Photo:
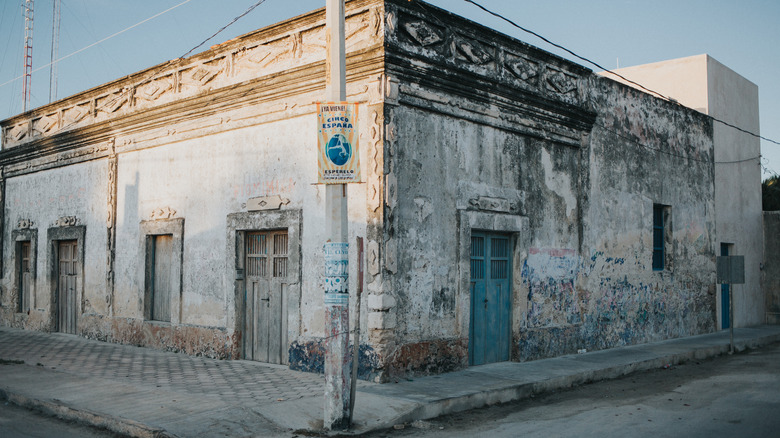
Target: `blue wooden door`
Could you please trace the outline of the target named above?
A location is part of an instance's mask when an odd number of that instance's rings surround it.
[[[469,363],[475,365],[509,360],[511,336],[511,278],[510,238],[506,235],[478,232],[473,232],[471,239],[471,260],[470,265],[471,303],[469,347]]]
[[[722,329],[726,329],[730,328],[730,284],[721,284],[721,311]],[[729,256],[729,244],[721,243],[721,256]]]

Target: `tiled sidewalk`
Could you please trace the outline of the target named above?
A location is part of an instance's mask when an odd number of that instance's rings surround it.
[[[150,349],[88,340],[77,336],[57,333],[52,334],[0,328],[0,358],[22,360],[27,364],[40,365],[47,369],[89,377],[115,380],[135,384],[152,385],[165,390],[182,390],[193,393],[217,395],[230,400],[244,400],[256,403],[274,402],[280,399],[291,400],[322,393],[325,381],[321,375],[291,371],[285,366],[277,366],[248,361],[217,360],[172,353]]]
[[[124,435],[142,437],[290,437],[322,432],[324,380],[320,375],[292,371],[284,367],[245,361],[223,361],[89,340],[75,336],[0,328],[0,398],[54,415],[106,428]],[[333,433],[357,434],[492,404],[525,398],[545,392],[626,375],[631,373],[724,354],[729,351],[729,332],[720,332],[527,362],[506,362],[470,367],[456,372],[412,379],[382,385],[359,381],[353,429]],[[780,341],[780,325],[735,329],[734,339],[736,349],[756,348]],[[25,364],[11,364],[15,360],[22,360]]]

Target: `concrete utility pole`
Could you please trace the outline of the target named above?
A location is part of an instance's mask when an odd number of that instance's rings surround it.
[[[328,241],[324,246],[325,260],[325,350],[325,392],[324,423],[325,429],[344,428],[348,427],[350,384],[348,345],[349,340],[348,245],[347,184],[326,184],[326,226]],[[345,24],[345,9],[344,0],[326,0],[326,35],[327,45],[326,68],[326,100],[332,102],[342,102],[346,100]]]

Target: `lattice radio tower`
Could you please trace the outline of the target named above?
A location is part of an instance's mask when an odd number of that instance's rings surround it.
[[[23,112],[27,111],[28,104],[30,100],[31,92],[32,60],[32,51],[33,47],[32,43],[33,37],[33,0],[25,0],[22,6],[25,23],[24,54],[23,95]]]
[[[50,71],[49,103],[57,99],[57,62],[60,25],[60,0],[53,0],[53,11],[52,34],[51,50]]]

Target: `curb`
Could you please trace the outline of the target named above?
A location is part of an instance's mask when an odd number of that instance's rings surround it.
[[[364,430],[355,431],[354,434],[360,434],[375,430],[389,429],[398,424],[411,423],[418,420],[427,420],[441,416],[497,404],[521,400],[553,391],[564,389],[591,383],[623,377],[637,372],[653,370],[668,365],[678,365],[689,361],[706,359],[728,354],[730,350],[730,343],[696,348],[684,353],[677,353],[645,360],[593,370],[579,372],[571,375],[556,377],[542,381],[522,383],[450,398],[445,398],[425,404],[417,404],[414,409],[393,419]],[[741,352],[747,349],[761,347],[774,343],[780,342],[780,335],[768,335],[756,338],[734,342],[734,352]]]
[[[17,393],[10,392],[5,388],[0,387],[0,400],[5,400],[15,405],[23,408],[37,411],[45,415],[112,432],[126,437],[141,438],[179,438],[161,429],[154,428],[132,420],[110,416],[83,409],[75,409],[56,399],[50,401],[30,398]]]

